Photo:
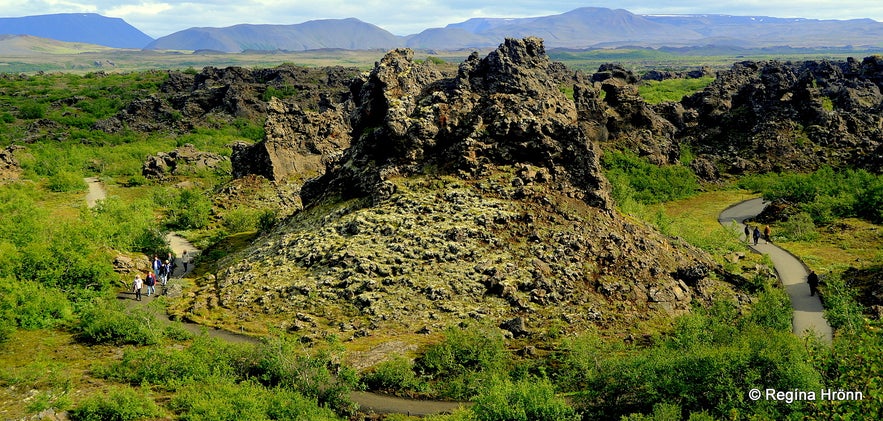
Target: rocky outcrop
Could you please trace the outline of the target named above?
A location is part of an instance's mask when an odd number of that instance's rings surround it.
[[[14,155],[15,151],[24,148],[24,147],[12,144],[0,151],[0,180],[10,180],[17,179],[21,173],[21,169],[17,160]]]
[[[647,80],[660,81],[672,79],[695,79],[713,75],[714,72],[710,67],[704,66],[697,69],[688,71],[679,72],[663,70],[650,70],[641,76],[641,80]]]
[[[162,131],[183,132],[193,128],[229,123],[237,119],[252,121],[263,121],[267,113],[269,100],[275,96],[298,104],[301,108],[322,111],[327,105],[345,102],[350,81],[359,73],[358,69],[341,67],[311,68],[283,65],[275,68],[263,69],[247,69],[239,67],[217,68],[208,66],[198,73],[170,71],[167,79],[160,89],[160,93],[133,101],[127,108],[114,116],[96,123],[95,129],[112,132],[128,129],[144,132]]]
[[[263,329],[269,322],[308,336],[336,329],[351,339],[382,332],[432,333],[467,319],[487,320],[515,337],[532,337],[553,323],[564,323],[569,331],[598,326],[614,330],[646,320],[688,312],[693,302],[709,302],[716,294],[735,294],[730,286],[714,279],[721,270],[705,253],[620,217],[609,202],[607,182],[599,168],[597,142],[608,138],[607,111],[600,92],[586,76],[567,72],[548,59],[539,38],[509,39],[484,58],[475,53],[461,64],[456,75],[446,75],[429,62],[416,63],[409,49],[390,51],[370,73],[354,82],[349,149],[330,162],[324,175],[306,182],[300,193],[306,207],[281,222],[246,249],[222,260],[219,271],[198,281],[200,291],[190,296],[186,317],[203,321],[221,314],[247,328]],[[296,138],[317,124],[320,114],[309,114],[276,102],[286,138]],[[637,114],[647,110],[635,103]],[[623,110],[629,101],[620,95]]]
[[[328,163],[337,157],[350,145],[350,128],[347,116],[347,103],[327,106],[322,112],[304,110],[295,103],[286,103],[274,97],[269,103],[267,119],[265,125],[265,139],[254,145],[242,142],[235,144],[231,158],[234,177],[239,178],[249,174],[260,175],[270,180],[279,181],[292,178],[303,180],[319,176],[323,174]]]
[[[193,144],[186,144],[168,153],[161,152],[153,156],[149,156],[142,166],[142,175],[148,178],[158,179],[162,179],[168,176],[191,173],[201,170],[208,169],[217,170],[222,163],[228,160],[227,158],[216,154],[197,150]]]
[[[446,78],[428,62],[413,63],[413,52],[406,49],[392,51],[382,59],[368,77],[354,87],[356,108],[352,120],[353,134],[352,147],[319,179],[305,185],[301,195],[306,203],[316,200],[320,195],[330,191],[339,192],[345,196],[368,196],[382,200],[393,192],[392,185],[385,180],[389,177],[420,173],[425,166],[438,167],[441,171],[475,176],[484,173],[489,165],[511,165],[522,163],[546,168],[559,185],[574,187],[573,193],[594,206],[607,210],[612,209],[607,194],[606,181],[600,172],[597,147],[580,128],[578,106],[589,107],[591,99],[572,101],[562,93],[557,82],[548,76],[556,66],[547,58],[541,39],[528,38],[521,40],[509,39],[496,50],[483,59],[475,53],[462,63],[455,78]]]
[[[613,144],[613,147],[634,151],[657,165],[665,165],[677,163],[680,152],[680,148],[676,139],[677,127],[677,116],[683,113],[683,108],[676,104],[664,104],[657,109],[646,103],[638,91],[637,84],[638,78],[632,72],[617,65],[610,64],[601,67],[592,77],[593,81],[600,83],[601,89],[605,94],[604,99],[605,111],[604,120],[609,136],[607,142]],[[676,122],[670,121],[667,116]]]
[[[793,63],[771,62],[741,62],[724,72],[705,90],[684,100],[682,106],[695,111],[679,135],[701,157],[716,164],[726,172],[735,174],[793,170],[799,171],[812,170],[824,165],[839,167],[858,167],[877,172],[883,165],[883,58],[870,56],[861,62],[851,59],[842,62],[814,61]]]

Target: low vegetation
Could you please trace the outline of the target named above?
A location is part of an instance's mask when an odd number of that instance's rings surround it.
[[[684,97],[692,94],[701,90],[707,86],[715,79],[712,75],[699,78],[678,78],[659,81],[644,81],[639,87],[639,92],[644,100],[651,104],[655,104],[663,102],[678,102]]]

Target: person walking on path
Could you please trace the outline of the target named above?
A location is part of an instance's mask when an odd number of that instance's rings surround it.
[[[771,230],[769,226],[770,225],[765,225],[763,232],[764,239],[769,245],[771,242]]]
[[[162,266],[160,275],[162,286],[166,287],[168,281],[172,273],[172,267],[170,261],[166,260]]]
[[[143,286],[143,282],[140,276],[140,274],[136,274],[133,284],[133,291],[135,294],[135,298],[137,301],[141,301],[141,290]]]
[[[755,247],[757,245],[758,245],[759,238],[761,237],[761,233],[758,227],[755,227],[753,231],[753,238]]]
[[[750,243],[751,239],[751,227],[746,223],[744,226],[745,241],[749,243]]]
[[[148,272],[145,283],[147,286],[147,295],[148,297],[152,295],[155,291],[156,277],[154,273],[152,272]]]
[[[810,292],[810,296],[814,296],[818,292],[819,278],[817,274],[812,270],[807,277],[807,283],[809,284]]]
[[[155,273],[159,273],[162,263],[158,256],[156,255],[155,254],[152,263],[153,272]]]

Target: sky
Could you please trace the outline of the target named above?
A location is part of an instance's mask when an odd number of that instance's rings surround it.
[[[375,0],[346,1],[340,0],[201,0],[184,1],[140,0],[0,0],[0,17],[14,17],[61,13],[96,13],[109,17],[121,18],[153,38],[157,38],[192,27],[225,27],[243,23],[254,24],[295,24],[317,19],[355,18],[378,26],[397,35],[415,34],[429,28],[435,28],[477,17],[528,17],[558,14],[582,7],[601,7],[615,9],[624,9],[636,14],[721,14],[747,16],[795,17],[817,19],[842,19],[869,18],[883,22],[883,1],[879,0],[664,0],[561,1],[555,0]]]

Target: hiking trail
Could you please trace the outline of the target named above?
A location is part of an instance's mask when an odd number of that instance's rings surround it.
[[[803,262],[789,252],[775,245],[760,239],[757,245],[749,243],[749,247],[756,252],[768,255],[772,261],[776,271],[791,301],[793,309],[792,325],[793,333],[802,337],[811,334],[820,337],[823,342],[830,344],[833,336],[832,329],[824,317],[824,308],[818,295],[810,296],[809,287],[806,281],[809,271]],[[760,214],[767,204],[761,197],[740,202],[731,206],[720,213],[717,221],[725,227],[734,227],[741,237],[745,225],[744,221]]]

